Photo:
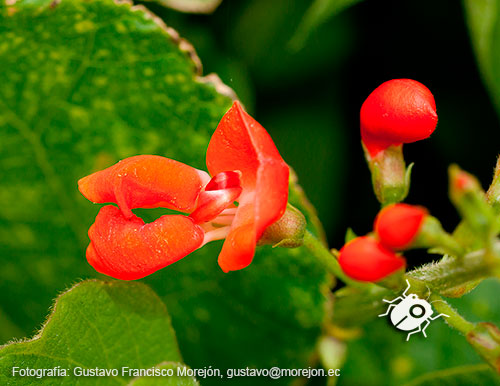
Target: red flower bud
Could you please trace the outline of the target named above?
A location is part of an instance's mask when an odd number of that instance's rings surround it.
[[[372,157],[381,151],[392,145],[399,145],[403,143],[409,143],[428,138],[435,129],[437,122],[436,106],[433,95],[422,83],[409,79],[395,79],[383,83],[370,94],[361,107],[360,117],[361,135],[363,143]]]
[[[358,280],[371,282],[378,281],[395,272],[405,267],[406,263],[405,259],[386,248],[376,240],[368,236],[355,238],[349,242],[340,250],[340,254],[338,260],[341,267],[346,274],[352,278]]]
[[[393,204],[382,209],[377,216],[374,223],[374,228],[382,244],[387,248],[395,250],[400,250],[410,246],[417,236],[421,228],[424,219],[427,215],[427,210],[421,207],[404,204]]]

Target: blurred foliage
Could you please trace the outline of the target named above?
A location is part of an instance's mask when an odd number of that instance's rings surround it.
[[[303,18],[291,40],[290,40],[289,45],[292,49],[297,50],[302,49],[306,43],[308,38],[312,31],[332,17],[349,7],[363,0],[315,0],[305,13]]]
[[[485,80],[500,113],[500,56],[498,48],[500,41],[500,21],[498,16],[500,12],[500,1],[496,0],[465,0],[464,5],[473,45],[475,49],[478,62],[483,74]]]
[[[348,358],[338,385],[400,385],[429,372],[436,372],[433,376],[414,383],[420,385],[442,384],[459,385],[500,385],[500,381],[490,368],[484,368],[481,358],[458,332],[449,328],[441,318],[432,322],[426,331],[427,339],[421,334],[412,335],[409,342],[406,342],[406,334],[399,331],[385,318],[377,318],[365,326],[362,339],[352,341],[348,346]],[[476,290],[459,299],[448,299],[452,305],[459,308],[461,314],[469,320],[474,322],[487,320],[500,321],[500,299],[495,295],[500,289],[500,284],[497,280],[489,279],[480,284]],[[467,378],[467,366],[481,364],[479,368],[471,367],[470,372],[480,370],[480,374],[472,374],[471,378]],[[457,376],[445,383],[446,374],[457,370]]]

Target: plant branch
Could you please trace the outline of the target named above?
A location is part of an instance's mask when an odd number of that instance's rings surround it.
[[[369,284],[357,281],[350,278],[343,272],[337,260],[330,250],[310,232],[306,230],[303,246],[307,248],[314,256],[325,268],[330,273],[341,280],[345,283],[353,287],[365,289],[372,284]]]
[[[458,331],[464,335],[466,335],[475,328],[475,325],[462,317],[451,305],[446,302],[443,298],[436,294],[432,294],[429,299],[434,307],[438,312],[449,316],[447,317],[443,317],[446,323],[450,326]]]

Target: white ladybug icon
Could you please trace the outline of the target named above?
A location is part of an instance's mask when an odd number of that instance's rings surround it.
[[[410,288],[410,284],[407,279],[406,281],[408,285],[402,295],[392,300],[383,299],[383,301],[390,304],[386,312],[377,316],[381,317],[390,314],[391,323],[398,329],[404,331],[409,331],[406,341],[410,340],[410,335],[420,332],[426,337],[425,329],[429,326],[430,322],[442,316],[449,317],[447,314],[439,314],[435,316],[432,316],[433,312],[431,304],[425,300],[420,298],[415,294],[406,295]],[[398,304],[392,304],[399,300]]]

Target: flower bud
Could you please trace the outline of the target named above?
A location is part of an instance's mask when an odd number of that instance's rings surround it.
[[[405,268],[406,264],[405,259],[386,248],[379,242],[373,238],[368,236],[359,237],[349,242],[340,250],[338,261],[344,272],[353,279],[370,282],[378,281],[396,272]]]
[[[428,138],[435,129],[437,122],[436,106],[433,95],[423,84],[411,79],[394,79],[383,83],[370,94],[361,107],[360,118],[362,140],[371,157],[392,145],[399,145],[403,143],[409,143]]]
[[[277,221],[268,227],[266,229],[258,242],[258,245],[273,245],[273,247],[295,248],[302,245],[306,229],[307,222],[303,214],[295,207],[288,203],[286,210],[282,217]]]
[[[411,165],[407,170],[402,151],[402,144],[414,142],[429,137],[435,129],[437,122],[436,106],[432,94],[425,86],[418,82],[410,79],[395,79],[383,83],[370,94],[361,107],[360,116],[360,126],[362,142],[366,157],[372,176],[373,187],[378,200],[384,205],[402,201],[408,194],[410,179]]]
[[[449,169],[449,192],[451,200],[465,221],[470,231],[474,232],[476,236],[478,236],[485,241],[494,236],[496,225],[496,217],[493,208],[489,206],[484,192],[478,180],[472,175],[462,170],[456,165],[451,165]]]
[[[449,234],[443,229],[440,222],[434,217],[428,214],[426,208],[404,204],[393,204],[382,209],[377,216],[375,220],[374,227],[375,231],[378,236],[381,243],[387,248],[394,250],[402,250],[410,248],[433,248],[441,253],[456,256],[461,256],[464,252],[462,246]]]
[[[387,248],[394,250],[400,250],[405,249],[411,245],[417,237],[427,214],[427,210],[422,207],[405,204],[392,204],[382,209],[375,219],[374,228],[378,236],[381,243]]]

